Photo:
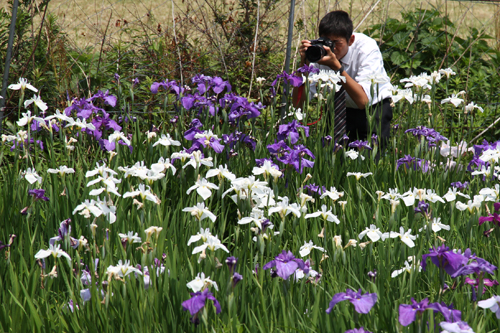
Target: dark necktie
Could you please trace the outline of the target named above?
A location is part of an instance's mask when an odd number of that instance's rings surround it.
[[[334,117],[334,139],[336,143],[340,143],[341,138],[346,134],[346,96],[346,92],[342,86],[341,89],[335,94],[334,107],[335,116]]]

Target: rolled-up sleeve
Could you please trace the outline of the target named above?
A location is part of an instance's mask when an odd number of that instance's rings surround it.
[[[376,48],[370,48],[367,53],[363,52],[358,59],[359,63],[357,74],[354,79],[357,82],[361,85],[367,96],[371,104],[378,103],[380,99],[377,93],[377,85],[375,84],[372,89],[372,84],[370,78],[372,76],[375,74],[380,74],[385,73],[382,56],[380,51]],[[380,84],[378,90],[380,90],[382,84]],[[386,80],[389,80],[388,76]]]

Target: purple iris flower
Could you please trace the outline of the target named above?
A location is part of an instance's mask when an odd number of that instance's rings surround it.
[[[98,98],[104,101],[104,104],[113,107],[115,107],[117,102],[117,97],[113,95],[109,94],[109,90],[105,91],[107,92],[102,92],[100,89],[98,92],[88,99],[87,100],[88,102],[92,102],[94,100]]]
[[[319,69],[312,65],[303,65],[303,66],[299,68],[293,73],[294,75],[301,74],[308,74],[310,73],[315,74],[319,73]]]
[[[231,92],[232,88],[229,82],[227,81],[222,80],[222,78],[218,77],[214,77],[210,83],[211,86],[213,91],[217,94],[221,93],[225,88],[227,92]]]
[[[196,93],[193,95],[189,94],[181,98],[181,103],[183,107],[187,110],[189,110],[193,108],[197,108],[199,114],[203,110],[208,108],[209,114],[213,116],[218,112],[218,108],[214,104],[214,98],[207,98],[204,96]]]
[[[222,138],[222,142],[223,140],[224,144],[228,145],[230,149],[234,148],[237,142],[241,142],[254,151],[256,147],[256,139],[253,137],[238,131],[235,131],[235,132],[228,135],[223,133]]]
[[[91,271],[88,266],[87,264],[86,267],[86,268],[82,270],[82,274],[80,279],[83,285],[90,285],[92,281],[92,275]],[[94,264],[93,269],[94,267],[94,272],[96,272],[99,261],[99,259],[97,258],[95,259],[94,260]]]
[[[294,87],[298,87],[302,85],[303,81],[302,77],[300,77],[293,75],[288,74],[285,70],[282,74],[277,75],[277,78],[273,81],[272,86],[274,87],[276,84],[279,78],[283,78],[285,84],[289,84],[293,86]]]
[[[227,134],[223,134],[222,137],[223,142],[231,148],[233,148],[235,145],[239,140],[239,135],[242,132],[236,131],[233,133]]]
[[[232,277],[232,287],[234,288],[238,283],[239,282],[243,279],[242,275],[238,274],[240,273],[234,272],[233,276]]]
[[[253,151],[255,151],[257,141],[256,140],[253,136],[242,134],[240,138],[241,142],[243,143]]]
[[[226,258],[226,263],[229,268],[231,273],[232,273],[236,266],[238,260],[239,259],[233,256],[229,256],[231,257]]]
[[[428,160],[422,159],[418,159],[416,165],[416,170],[420,170],[425,173],[426,173],[431,169],[430,166],[430,161]]]
[[[310,127],[301,125],[295,120],[291,121],[293,122],[287,124],[281,125],[279,127],[277,138],[279,140],[285,140],[289,138],[291,144],[295,144],[299,139],[300,135],[298,131],[299,127],[304,129],[305,136],[308,137],[309,135],[309,128]]]
[[[311,268],[311,263],[310,259],[308,259],[304,262],[304,266],[305,267],[301,268],[304,274],[304,275],[308,275],[312,269]],[[297,270],[294,274],[295,274],[295,280],[297,281],[301,278],[298,278],[297,274]]]
[[[461,319],[461,311],[453,308],[453,303],[448,306],[443,302],[439,303],[433,303],[428,306],[428,308],[432,309],[436,312],[440,312],[444,317],[446,322],[453,322],[460,321]]]
[[[24,145],[28,143],[28,139],[25,139],[24,142],[19,142],[15,140],[13,141],[13,145],[10,149],[10,151],[14,151],[17,147],[22,150],[24,146]],[[32,138],[29,140],[30,144],[30,145],[35,143],[39,145],[40,149],[42,150],[44,149],[44,145],[42,140],[36,140],[36,141]],[[30,147],[30,151],[32,148],[33,147]]]
[[[479,225],[482,225],[485,221],[493,222],[495,225],[500,226],[500,214],[496,213],[490,214],[486,217],[479,217]],[[497,210],[496,208],[495,210]]]
[[[302,174],[304,167],[312,168],[314,166],[314,162],[304,158],[306,155],[314,159],[316,158],[309,149],[302,145],[298,145],[290,152],[285,154],[281,157],[277,157],[278,161],[279,161],[287,165],[292,165],[296,171]]]
[[[31,124],[31,131],[33,132],[37,132],[41,130],[42,128],[41,124],[37,121],[33,121]]]
[[[411,299],[412,304],[399,304],[399,321],[402,326],[407,326],[414,322],[416,318],[417,313],[421,314],[429,308],[429,301],[427,297],[420,302],[416,302],[413,297]]]
[[[45,192],[47,192],[43,189],[34,189],[32,190],[28,190],[28,195],[29,195],[33,196],[34,200],[34,201],[41,200],[45,201],[49,201],[49,198],[45,196]]]
[[[267,146],[268,151],[274,156],[281,156],[287,153],[291,152],[291,148],[282,140],[277,142],[276,142]]]
[[[166,91],[171,92],[177,95],[177,98],[182,91],[183,93],[183,88],[182,88],[178,86],[176,80],[171,81],[154,82],[151,86],[150,90],[153,94],[157,94],[160,87],[163,87]]]
[[[92,104],[87,101],[88,100],[84,98],[78,99],[79,98],[75,98],[71,101],[71,105],[64,110],[65,115],[67,116],[71,116],[71,114],[74,110],[78,113],[82,110],[86,109],[90,109],[90,114],[86,117],[88,118],[92,112],[92,108],[93,108]]]
[[[79,240],[74,238],[70,236],[71,231],[71,227],[70,224],[71,223],[71,219],[66,219],[60,223],[60,226],[58,230],[58,236],[53,237],[49,239],[49,244],[54,245],[56,241],[62,241],[68,238],[69,238],[70,246],[75,249],[79,246]]]
[[[490,164],[486,162],[481,160],[479,157],[479,155],[477,155],[472,158],[467,167],[468,172],[472,172],[476,170],[480,170],[482,166],[486,166],[485,167],[489,165]]]
[[[194,140],[196,134],[204,133],[203,132],[203,131],[199,129],[204,126],[203,125],[200,121],[199,119],[195,118],[191,121],[190,127],[184,134],[184,138],[187,140],[191,141]]]
[[[420,213],[424,215],[426,215],[429,213],[429,209],[430,205],[424,201],[419,201],[417,205],[414,210],[415,214]]]
[[[211,78],[207,76],[203,76],[203,78],[196,79],[196,80],[198,84],[198,90],[200,94],[205,94],[211,87],[215,94],[218,94],[222,92],[225,88],[229,94],[229,91],[230,93],[232,88],[228,81],[224,81],[222,78],[218,77]]]
[[[500,202],[496,203],[494,203],[494,210],[496,211],[500,211]]]
[[[356,292],[350,289],[347,289],[346,292],[343,292],[335,294],[330,302],[326,313],[330,313],[335,305],[339,302],[347,300],[351,302],[354,306],[356,312],[363,314],[367,314],[375,304],[377,300],[377,293],[368,293],[362,294],[360,289]]]
[[[481,277],[483,271],[489,274],[494,274],[494,272],[498,267],[493,265],[484,259],[477,257],[475,257],[472,262],[461,267],[456,270],[450,277],[455,278],[461,275],[468,275],[474,273]]]
[[[397,160],[397,168],[395,169],[400,169],[398,168],[404,165],[407,168],[405,169],[410,169],[411,166],[416,159],[416,158],[413,157],[409,155],[404,155],[406,156]]]
[[[371,150],[373,149],[369,146],[368,141],[364,141],[356,140],[350,143],[349,143],[348,147],[355,148],[356,148],[361,151],[366,148],[366,149]]]
[[[483,140],[482,144],[480,145],[473,145],[475,156],[479,156],[481,155],[483,151],[491,149],[494,150],[498,148],[500,148],[500,141],[498,141],[490,143],[486,140]]]
[[[312,196],[320,196],[327,190],[326,186],[319,186],[314,183],[312,184],[306,185],[305,184],[304,189],[306,189],[308,194]]]
[[[431,128],[428,128],[424,126],[418,126],[417,128],[411,129],[406,130],[405,133],[410,133],[412,134],[419,139],[423,136],[428,142],[429,147],[435,147],[437,142],[440,141],[447,141],[448,139],[435,130]]]
[[[262,110],[265,106],[261,104],[261,101],[257,104],[250,102],[245,98],[240,96],[233,96],[230,100],[228,97],[227,102],[229,103],[224,103],[224,105],[229,105],[231,106],[230,110],[228,114],[228,119],[230,123],[235,123],[244,116],[245,116],[249,119],[258,117],[261,113],[260,110]]]
[[[74,310],[74,308],[75,306],[78,310],[79,308],[78,304],[74,304],[73,300],[71,298],[68,303],[68,307],[73,314]]]
[[[141,81],[137,78],[134,78],[132,81],[132,88],[139,84],[140,82]]]
[[[241,97],[233,93],[226,93],[224,96],[219,99],[219,105],[224,108],[232,106],[233,104],[237,102],[240,97],[241,99]]]
[[[455,253],[443,244],[436,248],[431,248],[429,254],[424,254],[422,257],[421,266],[425,271],[427,263],[426,260],[429,256],[432,262],[438,267],[443,268],[449,275],[453,275],[460,267],[464,265],[468,262],[468,258],[461,254]]]
[[[121,131],[122,127],[117,124],[115,120],[111,119],[110,115],[106,112],[103,110],[101,110],[102,114],[102,116],[97,116],[92,119],[92,124],[96,127],[96,131],[88,134],[92,134],[97,138],[95,132],[97,131],[98,132],[106,130]]]
[[[275,90],[274,86],[271,86],[269,89],[269,94],[270,98],[272,98],[276,97],[276,88]]]
[[[321,138],[322,143],[322,147],[326,147],[325,146],[330,144],[333,138],[331,137],[333,136],[328,135],[326,136]]]
[[[216,153],[220,153],[224,150],[224,146],[220,143],[222,139],[218,139],[212,136],[209,140],[205,140],[207,139],[203,137],[202,138],[194,139],[192,146],[186,151],[190,153],[196,150],[200,150],[200,152],[203,148],[208,147],[212,148]],[[200,133],[202,132],[197,132]]]
[[[220,143],[221,139],[216,139],[218,138],[211,137],[208,143],[208,147],[209,146],[217,153],[222,153],[223,149],[224,151],[224,146]]]
[[[187,110],[189,110],[193,107],[196,100],[197,100],[197,96],[196,95],[188,94],[190,95],[183,96],[181,99],[181,103],[183,107]]]
[[[257,262],[254,267],[254,271],[253,269],[252,273],[255,274],[257,277],[258,275],[259,264]]]
[[[269,219],[264,219],[261,224],[262,228],[262,232],[265,232],[267,228],[268,228],[272,229],[274,226],[270,221]]]
[[[452,181],[451,186],[461,190],[465,189],[469,186],[469,182],[467,181],[463,183],[459,182],[453,182]]]
[[[98,142],[100,146],[103,151],[113,151],[116,149],[116,145],[115,142],[110,142],[109,140],[105,139],[99,139]]]
[[[365,330],[364,327],[362,327],[358,329],[355,328],[347,331],[344,333],[372,333],[372,332]]]
[[[425,173],[429,171],[430,162],[427,160],[422,159],[418,158],[415,158],[409,155],[404,155],[406,156],[397,160],[397,169],[402,166],[405,166],[405,169],[421,170]]]
[[[284,249],[283,252],[277,256],[272,260],[263,266],[263,269],[266,270],[270,268],[275,268],[276,274],[283,279],[286,280],[297,270],[297,268],[304,269],[304,261],[295,257],[291,251],[286,252]]]
[[[220,303],[218,301],[208,289],[205,289],[201,292],[192,293],[189,295],[194,296],[187,300],[182,303],[182,307],[184,311],[189,311],[192,317],[192,321],[196,323],[198,318],[195,317],[201,309],[205,306],[207,299],[212,300],[216,309],[216,314],[219,314],[221,311]]]
[[[483,279],[483,292],[484,294],[487,290],[486,286],[490,287],[499,285],[499,282],[496,280],[487,279]],[[472,279],[468,277],[465,278],[465,283],[470,284],[468,285],[474,286],[475,290],[476,288],[477,290],[480,283],[480,279]]]
[[[205,94],[206,90],[208,90],[207,85],[208,87],[211,81],[212,81],[212,77],[204,75],[205,74],[196,74],[192,79],[192,83],[194,83],[198,85],[198,90],[200,94]]]

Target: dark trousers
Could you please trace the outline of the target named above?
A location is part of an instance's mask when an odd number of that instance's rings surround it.
[[[390,136],[391,130],[391,121],[393,116],[390,98],[387,98],[382,101],[372,106],[371,112],[376,114],[373,119],[372,130],[370,134],[377,134],[382,145],[385,146]],[[346,108],[346,132],[351,142],[355,140],[361,140],[366,141],[368,137],[368,123],[365,110],[350,108]]]

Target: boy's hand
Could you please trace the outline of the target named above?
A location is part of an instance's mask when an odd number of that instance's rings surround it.
[[[300,67],[301,67],[305,64],[309,65],[309,61],[306,59],[306,55],[305,55],[307,48],[311,46],[311,44],[309,40],[302,40],[301,43],[301,47],[300,45],[299,51],[301,58]]]
[[[325,46],[324,47],[326,53],[327,54],[316,63],[327,66],[334,70],[338,70],[342,67],[339,61],[336,56],[329,47]]]

